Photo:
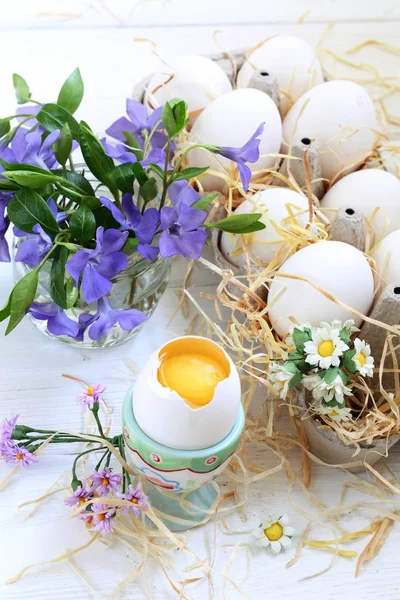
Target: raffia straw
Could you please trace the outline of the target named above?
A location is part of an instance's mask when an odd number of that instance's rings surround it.
[[[379,529],[375,533],[372,539],[368,543],[360,555],[357,563],[355,573],[355,577],[358,577],[360,571],[362,567],[365,563],[370,561],[377,556],[382,546],[390,532],[394,524],[394,520],[386,518],[384,518],[380,524]]]
[[[311,523],[308,523],[298,541],[294,557],[285,564],[286,568],[288,568],[292,566],[298,561],[301,556],[302,550],[304,546],[305,541],[309,533],[311,527]]]

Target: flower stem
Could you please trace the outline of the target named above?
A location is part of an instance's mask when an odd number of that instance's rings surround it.
[[[98,448],[92,448],[81,453],[76,457],[73,463],[72,470],[73,479],[76,479],[76,466],[79,459],[83,456],[87,454],[98,450]]]
[[[170,137],[167,142],[166,151],[166,156],[164,168],[163,181],[163,190],[161,199],[160,204],[160,209],[164,206],[167,194],[168,186],[167,182],[168,178],[168,174],[167,173],[170,155],[171,141]]]
[[[99,405],[98,401],[97,403],[95,403],[92,409],[91,409],[95,419],[100,435],[103,439],[107,439],[104,433],[101,422],[98,415]]]

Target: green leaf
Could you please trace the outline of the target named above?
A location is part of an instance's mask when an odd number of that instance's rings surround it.
[[[126,143],[128,147],[128,151],[130,151],[136,156],[138,160],[142,160],[143,158],[143,151],[139,143],[132,133],[126,131],[122,131],[125,137]]]
[[[343,355],[343,360],[342,358],[343,365],[350,373],[354,374],[357,370],[356,365],[353,359],[358,350],[354,349],[348,349]]]
[[[259,221],[262,215],[260,214],[244,214],[242,215],[234,215],[225,218],[215,223],[204,224],[205,226],[210,228],[214,227],[226,232],[235,233],[250,233],[256,231],[265,229],[265,225]]]
[[[85,161],[92,174],[101,182],[108,186],[114,195],[118,192],[116,186],[112,183],[107,175],[108,172],[114,168],[114,163],[112,159],[106,155],[102,145],[89,128],[86,123],[82,122],[79,124],[80,130],[80,135],[79,139],[82,153]]]
[[[65,169],[57,169],[52,171],[53,174],[58,176],[65,180],[65,186],[68,186],[68,182],[72,183],[80,188],[85,195],[95,197],[95,193],[92,186],[88,180],[81,174],[77,172],[72,171]],[[72,196],[71,200],[72,199],[79,203],[79,199],[77,200],[75,196]]]
[[[339,336],[342,341],[347,344],[350,344],[351,339],[350,338],[350,328],[342,328],[339,333]]]
[[[137,162],[132,164],[132,169],[135,176],[140,186],[142,186],[149,178],[149,177],[139,162]]]
[[[48,175],[49,173],[48,169],[44,169],[35,166],[22,163],[11,163],[6,161],[2,158],[0,158],[0,163],[6,171],[26,171]]]
[[[209,167],[202,167],[204,168],[196,167],[189,167],[185,169],[184,169],[173,176],[173,181],[189,180],[193,178],[197,177],[203,173],[208,170]]]
[[[54,234],[59,232],[59,227],[53,214],[45,201],[39,194],[32,190],[27,188],[23,188],[15,194],[8,205],[7,210],[8,216],[14,225],[28,233],[32,233],[32,227],[37,224],[41,225],[45,232],[49,234]]]
[[[324,371],[323,376],[324,381],[328,384],[332,383],[335,379],[342,371],[337,367],[332,367]]]
[[[12,291],[11,296],[10,318],[8,324],[5,334],[8,335],[19,323],[23,318],[35,298],[38,284],[38,270],[35,269],[23,277],[15,286]]]
[[[311,368],[309,363],[306,362],[304,358],[304,354],[301,352],[294,352],[287,355],[287,361],[295,364],[297,368],[303,372],[308,372]]]
[[[82,205],[72,215],[69,223],[70,231],[74,238],[81,241],[88,241],[92,239],[96,230],[96,220],[94,214],[88,206]]]
[[[68,309],[72,308],[75,304],[77,300],[79,295],[79,291],[77,287],[76,288],[73,279],[68,275],[67,274],[66,289],[66,301],[67,307]]]
[[[14,184],[9,181],[0,179],[0,190],[3,191],[8,191],[12,192],[13,191],[17,191],[20,189],[18,185],[16,184]]]
[[[131,254],[135,251],[140,241],[136,238],[127,238],[127,239],[124,245],[121,250],[124,253],[129,256]]]
[[[164,171],[160,166],[153,163],[149,163],[149,166],[153,172],[154,171],[162,180],[164,176]]]
[[[172,138],[176,135],[177,131],[177,127],[173,111],[171,106],[169,102],[166,102],[163,109],[162,116],[162,122],[165,129],[169,137]]]
[[[199,210],[206,210],[208,207],[219,194],[219,192],[215,192],[217,193],[212,193],[205,196],[204,196],[191,205],[191,208]]]
[[[37,120],[47,131],[51,132],[58,129],[61,130],[66,122],[67,123],[74,139],[79,140],[79,125],[73,116],[64,108],[56,104],[49,103],[44,105],[37,115]]]
[[[107,175],[110,180],[121,192],[126,193],[133,193],[133,183],[135,178],[132,167],[132,163],[123,163],[109,171]]]
[[[57,160],[61,165],[65,165],[71,153],[72,149],[73,139],[71,131],[68,123],[65,123],[61,129],[60,136],[56,144],[55,157],[56,155]]]
[[[304,346],[305,342],[310,341],[311,337],[309,330],[307,330],[303,331],[297,328],[294,328],[292,335],[293,340],[297,350],[302,353],[304,352]]]
[[[0,137],[2,137],[7,134],[10,130],[10,119],[6,119],[0,119]]]
[[[37,173],[23,170],[19,171],[5,171],[1,174],[5,177],[10,181],[24,187],[36,188],[40,187],[56,182],[57,177],[48,172],[46,173]]]
[[[81,198],[79,202],[80,206],[86,206],[92,210],[93,212],[97,209],[102,207],[102,205],[99,199],[93,196],[86,196],[82,198]]]
[[[12,297],[12,291],[5,306],[0,311],[0,322],[4,321],[5,319],[9,317],[11,309]]]
[[[286,363],[285,364],[285,369],[289,372],[293,373],[293,377],[290,379],[289,386],[290,389],[298,385],[301,381],[302,376],[300,370],[299,370],[294,362],[288,362]]]
[[[187,121],[186,115],[187,111],[186,103],[182,100],[174,99],[165,103],[162,115],[162,122],[168,134],[171,139],[177,135],[184,127]]]
[[[146,204],[152,200],[157,196],[158,192],[158,186],[157,182],[155,178],[151,177],[140,187],[140,194]]]
[[[50,294],[55,303],[62,308],[67,309],[67,300],[64,280],[65,278],[65,267],[69,254],[68,249],[64,246],[58,246],[54,252],[50,274]]]
[[[16,94],[17,104],[24,104],[28,102],[31,98],[31,94],[27,83],[24,78],[14,72],[13,77],[13,83]]]
[[[113,228],[118,229],[120,225],[113,217],[110,211],[106,207],[102,206],[95,210],[94,214],[96,221],[96,228],[101,226],[107,229]]]
[[[57,104],[67,110],[72,115],[78,108],[82,100],[84,92],[84,85],[79,68],[76,68],[64,83],[61,89],[57,100]]]

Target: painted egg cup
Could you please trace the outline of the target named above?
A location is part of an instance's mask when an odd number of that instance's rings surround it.
[[[197,450],[178,450],[159,444],[145,434],[138,425],[134,416],[132,403],[133,385],[125,395],[123,410],[123,430],[128,462],[146,479],[146,491],[153,507],[157,509],[164,515],[163,520],[171,530],[182,530],[201,524],[205,519],[216,501],[217,493],[212,481],[223,471],[229,462],[238,444],[244,428],[245,418],[243,407],[240,405],[235,425],[227,436],[220,442],[208,448]],[[174,520],[168,520],[168,515]],[[184,520],[184,524],[177,521]],[[163,491],[169,492],[167,496]]]

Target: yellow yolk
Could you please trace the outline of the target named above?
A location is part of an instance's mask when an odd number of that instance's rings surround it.
[[[332,341],[331,340],[327,340],[318,345],[318,354],[323,357],[327,357],[332,355],[334,351],[334,345]]]
[[[366,359],[364,353],[360,352],[359,356],[356,359],[359,363],[361,367],[365,365]]]
[[[194,408],[198,408],[207,405],[213,398],[217,384],[229,376],[230,370],[228,361],[220,348],[207,340],[192,338],[187,338],[174,341],[164,347],[161,354],[161,363],[158,369],[158,381],[164,386],[174,391]]]
[[[278,540],[282,537],[283,533],[283,529],[280,523],[277,522],[272,524],[269,528],[264,529],[264,533],[267,538],[271,541],[276,541]]]

